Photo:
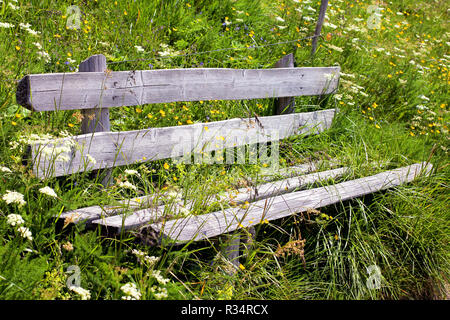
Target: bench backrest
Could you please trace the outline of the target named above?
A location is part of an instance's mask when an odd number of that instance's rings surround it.
[[[311,67],[301,68],[289,67],[266,69],[209,69],[205,68],[187,69],[115,71],[42,74],[27,75],[18,83],[16,98],[19,104],[33,111],[84,110],[105,110],[106,108],[168,102],[212,100],[230,100],[321,95],[334,93],[338,86],[340,67]],[[214,122],[168,127],[119,132],[100,132],[84,134],[68,138],[56,139],[38,143],[32,146],[33,172],[40,178],[61,176],[94,169],[98,169],[181,156],[191,152],[195,154],[237,147],[258,142],[274,141],[302,133],[319,133],[331,125],[335,110],[329,110],[244,119],[240,118]]]

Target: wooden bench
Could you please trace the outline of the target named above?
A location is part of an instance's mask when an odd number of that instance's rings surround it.
[[[30,157],[35,175],[42,179],[69,175],[92,170],[106,170],[110,168],[163,159],[184,157],[187,161],[198,154],[225,151],[227,163],[233,163],[245,146],[270,146],[272,156],[277,153],[277,141],[296,135],[318,134],[331,126],[336,109],[302,113],[294,113],[294,96],[321,96],[335,93],[338,87],[340,67],[296,68],[291,54],[282,58],[272,69],[189,69],[114,71],[106,70],[106,58],[102,55],[92,56],[80,64],[79,73],[34,74],[25,76],[18,84],[16,97],[19,104],[35,112],[81,109],[83,113],[82,134],[73,137],[56,139],[32,145]],[[76,223],[81,221],[119,232],[145,227],[158,244],[178,244],[207,239],[229,233],[236,235],[228,249],[228,255],[236,265],[239,254],[239,230],[250,228],[258,224],[319,208],[409,182],[420,174],[431,170],[431,164],[420,163],[362,178],[307,190],[295,191],[307,185],[344,175],[350,169],[337,167],[336,163],[327,164],[330,170],[318,172],[322,164],[314,163],[277,170],[278,161],[271,162],[281,180],[273,181],[268,177],[266,182],[249,189],[243,188],[218,197],[221,202],[230,204],[249,203],[246,207],[237,206],[201,215],[190,215],[164,220],[164,213],[169,204],[164,202],[164,195],[147,195],[131,199],[125,199],[109,206],[91,206],[62,213],[59,218]],[[240,118],[172,127],[152,128],[121,132],[110,132],[108,109],[114,107],[186,101],[258,99],[276,98],[276,115],[263,117]],[[189,199],[179,199],[170,208],[175,217],[183,208],[189,209]],[[111,178],[107,171],[103,182],[106,187]]]

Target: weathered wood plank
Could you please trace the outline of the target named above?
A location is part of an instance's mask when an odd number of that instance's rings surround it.
[[[206,201],[204,206],[208,206],[215,202],[242,204],[248,202],[264,199],[286,193],[313,183],[316,183],[341,176],[347,172],[349,168],[337,168],[339,169],[330,170],[287,179],[261,185],[254,188],[241,188],[236,190],[223,193]],[[111,216],[103,216],[103,218],[91,221],[94,224],[99,224],[109,228],[113,228],[118,231],[132,229],[150,223],[163,216],[166,209],[164,205],[153,208],[138,210],[131,214],[122,214]],[[171,205],[169,209],[172,214],[178,214],[183,206],[188,209],[192,208],[193,203],[188,201],[184,206],[180,203]]]
[[[180,243],[205,239],[260,223],[265,220],[274,220],[294,214],[304,212],[311,208],[318,208],[358,197],[403,184],[411,181],[421,174],[428,174],[432,168],[431,164],[420,163],[409,166],[384,172],[371,176],[324,187],[290,193],[251,203],[248,209],[232,208],[218,212],[167,221],[162,223],[155,223],[148,226],[169,242]]]
[[[271,141],[275,141],[299,134],[317,134],[330,127],[335,113],[334,109],[320,111],[263,117],[259,117],[259,123],[252,118],[248,119],[233,119],[214,122],[180,126],[118,132],[102,132],[52,140],[44,144],[37,144],[32,146],[32,154],[34,173],[40,178],[61,176],[89,170],[107,168],[140,162],[179,157],[195,154],[195,162],[206,162],[206,155],[212,151]],[[235,163],[233,153],[226,152],[227,159],[216,160],[216,163]],[[190,157],[183,160],[189,163]],[[270,147],[277,147],[273,143]]]
[[[295,112],[295,97],[293,96],[291,97],[281,97],[276,99],[274,104],[275,110],[274,114],[287,114]],[[294,66],[294,56],[291,52],[290,54],[284,56],[273,66],[276,68],[293,68]]]
[[[272,172],[268,174],[261,175],[258,179],[269,182],[281,178],[279,177],[289,178],[316,171],[327,168],[334,168],[339,166],[339,162],[334,159],[330,160],[323,160],[313,161],[297,165],[281,168],[276,172]],[[248,180],[252,181],[255,179],[250,179]]]
[[[46,111],[102,108],[182,101],[217,100],[231,100],[265,98],[288,97],[306,95],[319,95],[332,93],[337,89],[340,67],[305,67],[303,68],[244,69],[211,68],[150,70],[138,71],[94,72],[39,74],[27,75],[19,82],[16,94],[17,103],[34,111]],[[330,74],[335,76],[330,80]]]
[[[59,219],[63,219],[71,222],[72,223],[77,223],[84,222],[88,223],[103,216],[107,216],[121,213],[126,211],[135,210],[151,206],[156,202],[157,205],[161,202],[155,200],[157,197],[157,195],[148,195],[129,199],[119,200],[116,205],[99,206],[99,205],[81,208],[69,211],[64,212],[59,215]]]

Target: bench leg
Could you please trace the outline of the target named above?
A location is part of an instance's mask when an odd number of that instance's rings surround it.
[[[221,254],[226,260],[227,264],[231,264],[232,267],[229,273],[233,274],[238,270],[240,265],[239,258],[241,238],[241,234],[240,230],[235,232],[228,235],[224,236],[224,239],[226,236],[226,242],[222,246],[221,250]]]

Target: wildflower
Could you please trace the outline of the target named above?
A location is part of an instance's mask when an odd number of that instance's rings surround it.
[[[1,22],[0,23],[0,28],[13,28],[16,26],[14,25],[9,23]]]
[[[190,214],[190,213],[189,209],[185,208],[186,207],[182,207],[179,209],[179,213],[184,216],[186,216]]]
[[[68,241],[68,242],[62,245],[63,249],[65,249],[67,251],[71,251],[73,250],[73,246],[71,242]]]
[[[53,189],[47,186],[42,188],[41,188],[38,190],[42,193],[54,198],[57,198],[57,195]]]
[[[86,157],[88,161],[89,162],[95,165],[96,163],[96,162],[95,158],[90,155],[91,154],[86,154]]]
[[[86,289],[76,286],[72,286],[68,287],[73,291],[79,295],[80,295],[82,300],[89,300],[91,298],[90,291]]]
[[[163,285],[167,284],[170,280],[170,279],[165,278],[161,275],[161,271],[159,270],[152,270],[152,275],[158,282],[159,283]]]
[[[51,59],[48,53],[44,51],[39,51],[37,52],[39,59],[43,58],[46,63],[50,62],[50,58]]]
[[[9,2],[8,4],[8,8],[9,7],[13,10],[18,10],[19,8],[19,6],[15,6],[15,5]]]
[[[32,241],[33,237],[32,239],[32,234],[30,230],[26,227],[19,227],[17,230],[23,238],[27,239],[31,241]]]
[[[20,225],[24,223],[25,222],[22,217],[21,215],[15,214],[9,214],[7,217],[7,223],[12,226]]]
[[[165,170],[168,170],[170,167],[168,163],[167,162],[165,163],[164,164],[163,166]]]
[[[424,95],[422,95],[418,97],[421,98],[421,99],[426,101],[430,101],[430,99]]]
[[[241,270],[245,270],[245,265],[244,267],[241,263],[239,266],[239,267]]]
[[[127,175],[135,175],[139,176],[139,175],[138,171],[129,169],[127,169],[123,172]]]
[[[282,18],[278,16],[275,18],[275,19],[280,22],[284,22],[286,21]]]
[[[131,182],[126,181],[125,182],[121,182],[119,183],[119,187],[126,188],[134,190],[137,190],[137,187],[130,183]]]
[[[24,197],[23,194],[20,193],[15,191],[11,191],[7,190],[7,193],[3,195],[2,199],[8,204],[15,203],[19,205],[19,207],[21,207],[26,204],[26,201],[24,201]]]
[[[125,300],[138,300],[141,298],[141,294],[134,283],[128,283],[119,288],[124,292],[126,296],[122,296],[122,299]]]
[[[167,194],[167,197],[170,199],[181,200],[182,198],[182,197],[181,193],[178,192],[174,190],[170,190]]]
[[[160,258],[158,257],[145,255],[145,253],[139,250],[133,249],[132,252],[138,259],[140,262],[143,261],[147,263],[150,267],[154,265]]]
[[[13,172],[8,168],[3,166],[2,166],[0,166],[0,172],[11,173]]]
[[[145,50],[140,46],[135,45],[134,47],[135,47],[138,52],[145,52]]]
[[[163,288],[154,286],[152,289],[151,289],[154,294],[155,298],[158,300],[160,300],[168,297],[168,293],[166,288]],[[158,292],[156,294],[155,292],[157,288]]]

